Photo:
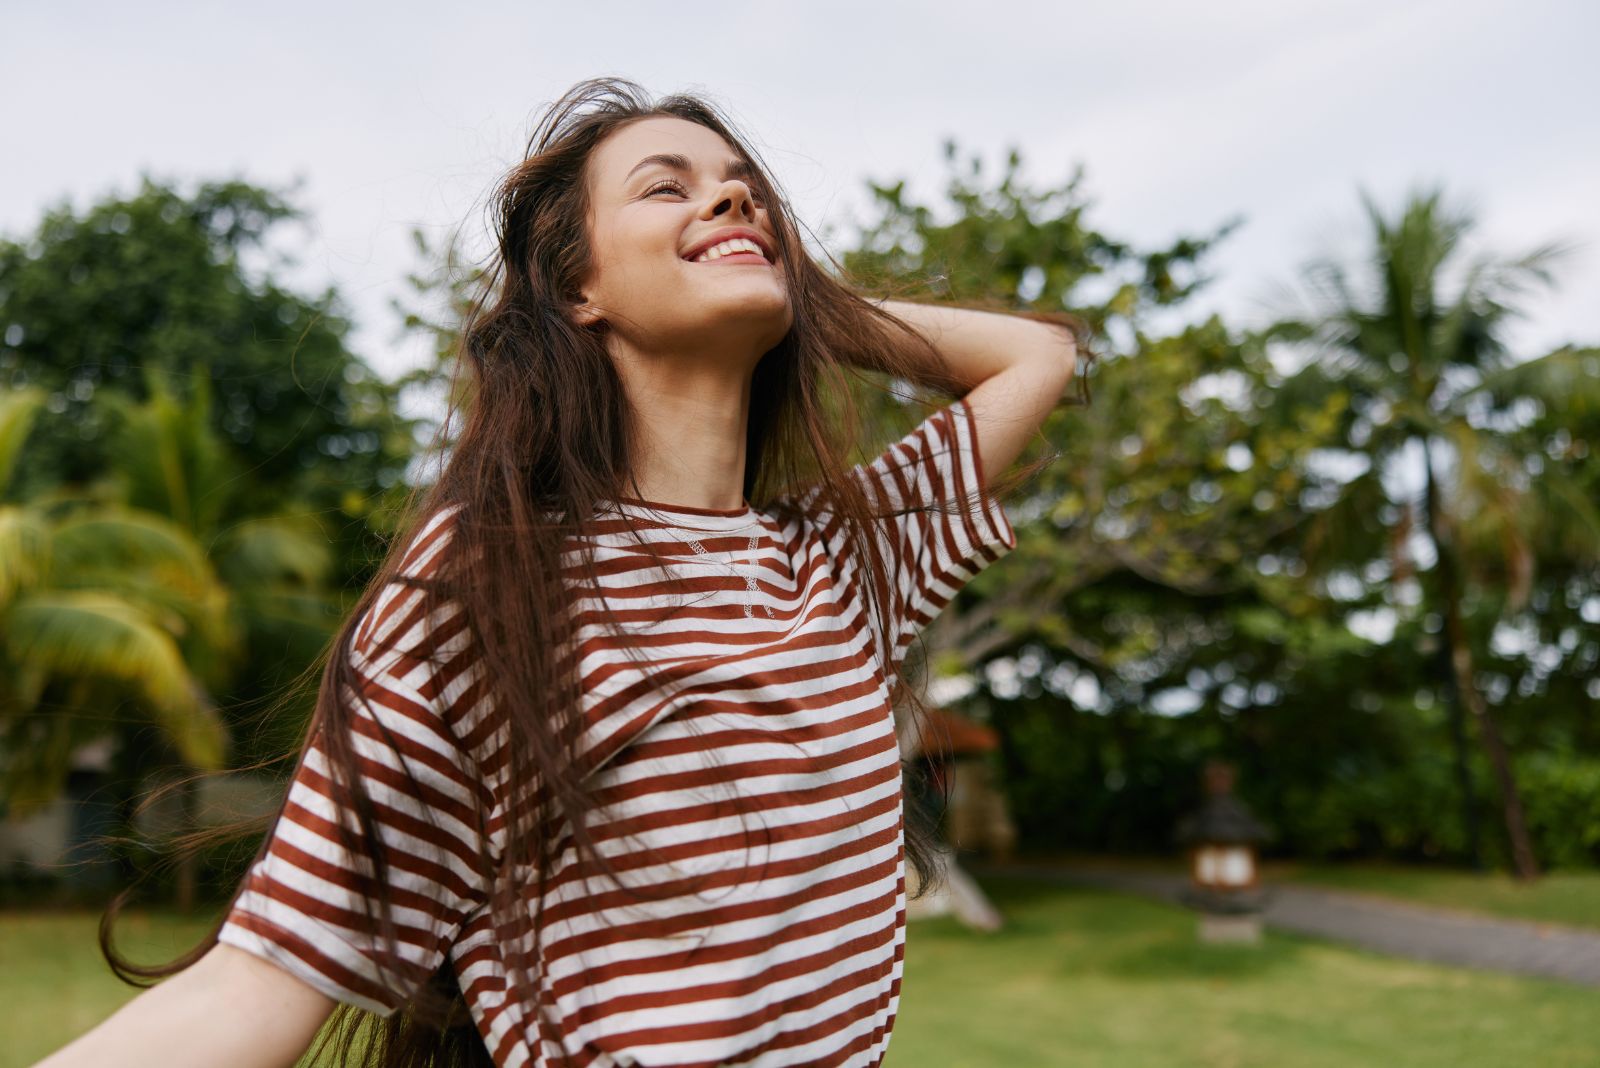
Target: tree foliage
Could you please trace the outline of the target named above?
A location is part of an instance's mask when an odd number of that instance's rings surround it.
[[[12,493],[24,499],[51,486],[91,484],[111,467],[118,415],[115,397],[144,401],[158,382],[181,401],[203,381],[212,391],[211,428],[237,454],[252,499],[278,508],[341,509],[354,518],[365,517],[399,481],[414,448],[412,424],[398,413],[395,391],[346,346],[349,323],[332,288],[313,298],[290,291],[276,280],[269,261],[274,228],[304,218],[280,193],[238,181],[202,183],[189,195],[145,177],[134,196],[109,196],[79,214],[65,204],[47,211],[32,236],[0,241],[0,389],[35,386],[45,391],[47,417],[29,440]],[[248,262],[266,258],[270,266],[250,271]]]

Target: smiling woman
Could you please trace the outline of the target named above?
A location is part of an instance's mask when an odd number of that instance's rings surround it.
[[[593,254],[574,315],[584,327],[604,331],[607,349],[628,397],[637,399],[639,439],[628,471],[635,496],[725,509],[743,502],[744,446],[755,366],[789,333],[795,319],[783,259],[754,164],[734,151],[724,135],[701,123],[674,116],[652,116],[628,124],[599,143],[587,164],[587,185]],[[716,258],[709,264],[694,261],[708,248]],[[753,242],[755,254],[729,242]]]
[[[926,820],[906,804],[894,717],[921,708],[905,674],[909,645],[963,587],[1017,544],[1001,497],[1046,462],[1000,477],[1071,381],[1082,323],[1070,316],[880,307],[808,258],[773,177],[710,103],[681,94],[654,101],[631,82],[598,80],[578,84],[540,121],[526,155],[496,190],[498,256],[462,328],[442,474],[413,495],[403,533],[333,643],[287,793],[214,939],[176,963],[145,969],[107,954],[124,974],[158,978],[182,971],[218,943],[277,970],[339,1007],[342,1025],[365,1011],[375,1033],[336,1026],[342,1062],[382,1065],[879,1065],[899,1003],[908,864],[924,891],[938,883]],[[892,441],[862,440],[848,382],[854,367],[961,391]],[[79,1049],[119,1051],[150,1040],[135,1007]],[[260,973],[215,966],[206,987],[261,991]]]

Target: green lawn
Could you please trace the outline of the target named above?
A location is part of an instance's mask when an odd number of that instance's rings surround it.
[[[990,879],[985,882],[1008,917],[1008,929],[992,936],[969,932],[948,920],[916,921],[911,926],[900,1012],[887,1064],[939,1068],[1093,1068],[1254,1068],[1391,1065],[1460,1068],[1530,1063],[1549,1068],[1600,1064],[1599,992],[1590,988],[1404,962],[1271,932],[1262,947],[1203,947],[1193,940],[1194,919],[1184,911],[1142,899],[1017,880]],[[29,1065],[103,1019],[135,993],[108,975],[95,944],[96,913],[38,914],[15,912],[0,917],[0,1068]],[[204,922],[136,911],[125,920],[127,946],[140,961],[169,957],[205,931]]]
[[[1267,877],[1292,882],[1381,895],[1419,903],[1532,921],[1600,928],[1600,872],[1550,872],[1526,887],[1504,872],[1478,874],[1465,871],[1440,870],[1394,865],[1362,864],[1305,864],[1267,867]]]
[[[0,1068],[29,1066],[101,1021],[140,991],[113,977],[100,954],[97,941],[98,912],[73,910],[60,912],[0,912],[0,1036]],[[140,963],[166,962],[194,945],[209,929],[204,920],[183,920],[159,913],[135,909],[122,915],[115,933],[120,951]]]
[[[969,932],[945,918],[912,924],[901,1007],[887,1065],[980,1068],[1015,1065],[1126,1068],[1315,1068],[1371,1065],[1458,1068],[1535,1064],[1545,1068],[1600,1064],[1600,992],[1592,988],[1407,962],[1270,931],[1261,947],[1200,945],[1194,938],[1194,918],[1180,909],[1132,897],[998,878],[984,881],[1009,920],[1008,928],[991,937]]]
[[[1600,928],[1600,871],[1559,871],[1548,873],[1531,885],[1520,885],[1505,871],[1480,874],[1458,869],[1365,862],[1324,863],[1269,861],[1262,864],[1262,878],[1265,883],[1296,883],[1377,895],[1421,904],[1544,923]],[[1165,857],[1126,857],[1091,854],[1055,853],[1017,857],[1017,861],[1182,873],[1183,861]]]

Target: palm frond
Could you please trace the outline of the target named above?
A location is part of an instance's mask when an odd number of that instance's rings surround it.
[[[93,591],[56,591],[22,596],[10,605],[2,622],[10,657],[57,676],[103,678],[127,685],[182,757],[194,767],[214,771],[222,767],[226,746],[226,730],[192,676],[174,639],[143,612],[110,594]]]
[[[59,578],[68,579],[76,572],[159,567],[193,587],[215,585],[214,573],[204,551],[184,527],[158,514],[127,508],[112,507],[77,511],[58,522],[52,534],[53,571]]]
[[[149,377],[149,398],[139,402],[122,399],[116,469],[127,490],[127,504],[164,516],[197,536],[208,537],[223,516],[239,488],[237,465],[210,426],[210,387],[204,378],[197,379],[188,398],[176,398],[158,377]]]
[[[38,410],[47,398],[44,391],[36,387],[8,391],[0,397],[0,496],[4,495],[24,443],[32,429]]]
[[[1456,399],[1458,405],[1468,398],[1487,397],[1498,407],[1506,407],[1516,399],[1525,397],[1537,400],[1549,410],[1584,416],[1600,411],[1600,349],[1565,346],[1543,356],[1502,367],[1484,375],[1476,385],[1461,392]]]
[[[308,587],[322,584],[328,579],[334,563],[331,542],[314,517],[301,515],[278,515],[252,519],[232,525],[220,534],[211,548],[219,572],[230,585],[244,587],[289,584]]]
[[[4,606],[19,591],[39,583],[49,568],[50,541],[46,524],[35,509],[13,506],[0,506],[0,606]]]
[[[1528,505],[1530,476],[1493,436],[1483,434],[1460,419],[1447,427],[1447,439],[1457,455],[1449,492],[1451,528],[1456,532],[1466,563],[1483,579],[1506,590],[1509,610],[1518,612],[1526,603],[1533,580],[1532,532],[1539,518]]]

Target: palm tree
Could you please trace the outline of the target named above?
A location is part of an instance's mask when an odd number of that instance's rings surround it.
[[[1312,361],[1281,384],[1276,400],[1285,412],[1336,389],[1350,397],[1344,438],[1369,464],[1312,528],[1307,555],[1325,562],[1398,542],[1373,528],[1374,519],[1393,509],[1404,523],[1417,514],[1437,553],[1429,594],[1444,623],[1441,674],[1453,686],[1452,724],[1469,847],[1479,864],[1466,757],[1465,715],[1470,714],[1497,783],[1515,872],[1524,881],[1539,875],[1509,753],[1498,724],[1475,683],[1473,644],[1463,618],[1463,591],[1472,575],[1511,576],[1501,610],[1517,613],[1526,602],[1533,561],[1528,549],[1536,524],[1575,524],[1590,552],[1600,545],[1600,515],[1555,471],[1530,484],[1528,456],[1540,443],[1491,428],[1489,416],[1502,416],[1522,397],[1559,412],[1580,385],[1593,396],[1597,386],[1581,373],[1582,350],[1565,347],[1536,359],[1517,362],[1499,338],[1506,321],[1518,313],[1515,300],[1532,283],[1551,284],[1550,266],[1571,249],[1552,242],[1509,260],[1481,254],[1463,265],[1463,240],[1474,223],[1469,213],[1443,207],[1439,190],[1414,194],[1392,220],[1362,191],[1361,196],[1372,236],[1366,276],[1357,281],[1333,258],[1319,258],[1303,268],[1303,278],[1320,300],[1310,314],[1284,317],[1262,332],[1259,339],[1313,343]],[[1394,509],[1382,480],[1404,453],[1419,446],[1424,478],[1422,497]],[[1461,267],[1453,292],[1447,292],[1447,274]],[[1442,475],[1435,459],[1451,461]]]
[[[188,406],[157,387],[143,404],[124,403],[119,468],[102,483],[0,508],[0,796],[17,812],[49,802],[61,794],[76,749],[110,735],[127,752],[135,736],[153,726],[180,770],[214,772],[226,767],[229,733],[212,696],[229,688],[248,634],[279,619],[324,628],[335,615],[323,586],[332,564],[326,538],[305,518],[265,515],[240,519],[230,513],[243,496],[238,471],[208,430],[207,393],[202,385]],[[23,390],[0,399],[0,498],[4,493],[29,428],[46,399],[40,390]],[[121,808],[125,822],[144,771],[176,770],[160,758],[155,768],[141,768],[124,784]],[[178,873],[179,905],[193,904],[196,875],[191,856]],[[185,823],[195,824],[194,793],[179,790]]]
[[[184,659],[179,636],[194,629],[215,645],[227,642],[222,591],[202,551],[176,525],[131,509],[60,495],[24,503],[0,505],[0,655],[6,668],[0,686],[0,790],[9,806],[22,810],[53,800],[63,788],[72,751],[105,736],[122,717],[155,727],[182,759],[198,768],[221,768],[227,738],[204,689]],[[0,399],[0,493],[7,487],[23,442],[44,399],[42,392],[28,389]]]

